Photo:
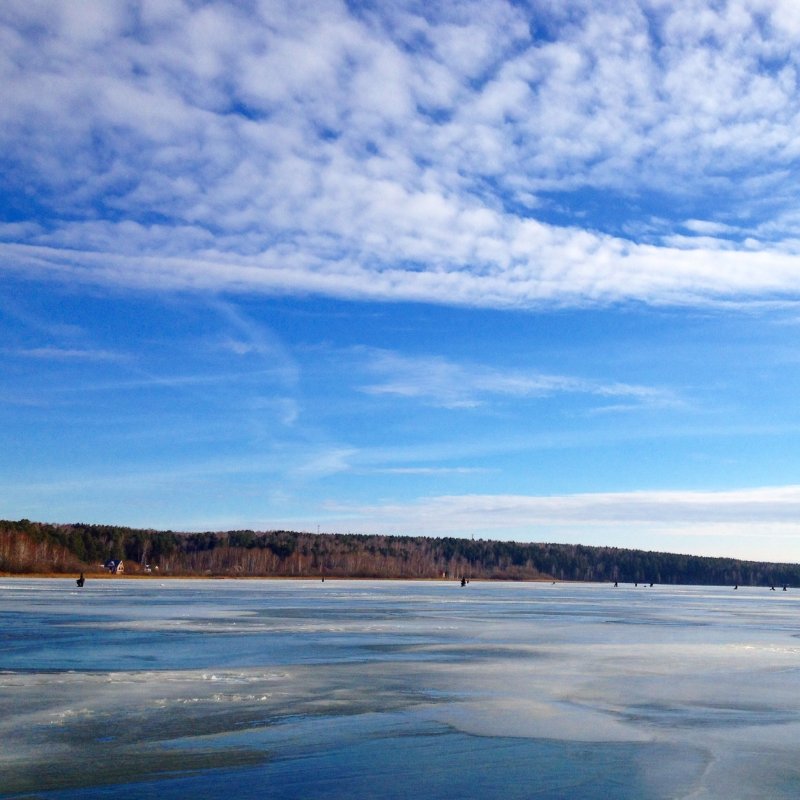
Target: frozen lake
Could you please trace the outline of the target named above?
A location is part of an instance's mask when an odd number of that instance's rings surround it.
[[[328,798],[577,798],[631,800],[670,798],[797,798],[800,794],[800,592],[762,589],[544,584],[369,582],[155,580],[89,580],[81,591],[72,580],[0,579],[0,798]]]

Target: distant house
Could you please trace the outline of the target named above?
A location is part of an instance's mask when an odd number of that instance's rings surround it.
[[[122,560],[109,559],[105,564],[105,569],[109,572],[113,574],[124,574],[124,565]]]

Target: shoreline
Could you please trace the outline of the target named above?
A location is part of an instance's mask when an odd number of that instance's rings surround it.
[[[461,578],[430,578],[375,576],[338,576],[306,575],[301,576],[281,575],[235,575],[159,574],[130,574],[116,575],[100,573],[88,573],[84,570],[84,576],[87,582],[98,580],[109,581],[140,580],[225,580],[236,581],[259,580],[289,580],[322,582],[345,581],[406,581],[436,583],[460,583]],[[29,579],[57,579],[76,580],[79,570],[72,573],[56,573],[52,572],[22,573],[0,572],[0,579],[10,578]],[[480,582],[507,583],[583,583],[582,581],[554,580],[548,578],[542,579],[486,578],[470,578],[467,583]]]

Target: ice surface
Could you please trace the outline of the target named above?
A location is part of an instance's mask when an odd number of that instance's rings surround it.
[[[605,585],[472,583],[463,588],[451,582],[97,580],[74,592],[74,581],[0,579],[0,797],[82,798],[193,797],[354,798],[444,797],[795,798],[800,795],[800,693],[800,594],[759,589],[612,587]]]

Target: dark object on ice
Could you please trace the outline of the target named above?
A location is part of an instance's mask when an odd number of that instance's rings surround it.
[[[618,588],[618,583],[616,580],[614,583],[614,587],[617,588]]]
[[[773,584],[770,588],[771,588],[771,591],[775,591],[775,588]]]
[[[462,587],[466,585],[466,580],[463,576],[461,580],[461,585]]]
[[[80,577],[76,580],[76,585],[80,588],[84,586],[85,580],[84,574],[81,571]]]
[[[734,587],[734,590],[738,590],[738,585],[737,583]]]
[[[787,587],[785,584],[783,587],[783,591],[787,591]]]

